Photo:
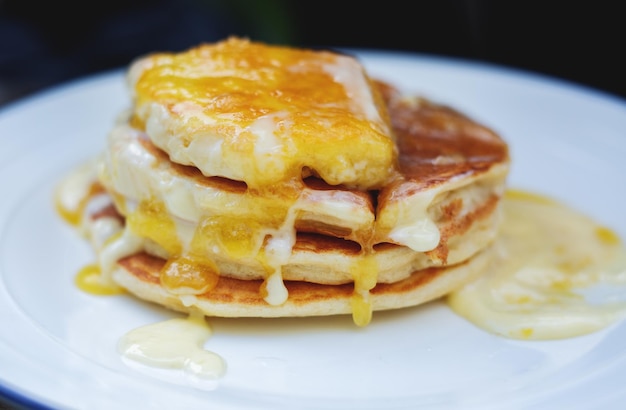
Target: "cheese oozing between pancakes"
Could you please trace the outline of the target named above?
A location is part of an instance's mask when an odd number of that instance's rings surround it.
[[[268,46],[231,38],[223,43],[202,46],[180,54],[155,54],[135,61],[128,74],[133,104],[109,135],[109,143],[99,162],[99,182],[111,196],[125,225],[97,248],[105,280],[112,281],[111,273],[119,259],[143,251],[168,261],[161,270],[160,284],[187,305],[194,305],[194,297],[210,292],[222,275],[244,279],[264,279],[260,291],[268,305],[280,306],[289,296],[283,281],[285,267],[299,264],[292,260],[299,230],[321,233],[356,244],[357,252],[351,251],[346,266],[324,277],[288,277],[320,284],[354,283],[353,318],[361,326],[370,322],[372,310],[368,292],[378,283],[399,281],[419,269],[463,262],[493,241],[499,219],[497,205],[508,169],[507,145],[494,133],[455,112],[416,98],[403,98],[391,88],[372,81],[354,58],[337,54]],[[400,269],[392,262],[383,273],[385,260],[398,249],[408,262]],[[225,270],[219,259],[233,262],[237,271]],[[415,126],[416,117],[428,130]],[[385,252],[377,252],[378,245],[385,245]],[[386,107],[394,106],[393,119]],[[446,145],[448,136],[455,142]]]
[[[397,152],[387,112],[381,96],[357,59],[335,53],[266,45],[231,37],[223,42],[199,46],[182,53],[162,53],[144,57],[133,64],[128,76],[133,102],[132,126],[145,131],[155,145],[165,151],[175,163],[197,167],[204,176],[218,176],[245,183],[248,189],[257,190],[272,198],[277,206],[259,209],[260,218],[216,217],[210,221],[212,233],[231,231],[235,225],[243,227],[229,240],[247,256],[256,255],[257,260],[268,268],[263,290],[269,304],[282,304],[288,296],[282,282],[281,266],[286,263],[295,242],[295,209],[304,176],[315,175],[331,185],[341,184],[359,189],[378,188],[397,176]],[[169,240],[165,247],[168,254],[177,258],[174,271],[182,269],[178,263],[213,272],[215,265],[203,255],[202,247],[211,246],[205,239],[207,235],[195,235],[190,248]],[[155,223],[154,219],[144,219],[136,224],[132,216],[129,223],[140,236],[148,233],[141,229]],[[150,200],[137,205],[162,209],[163,205]],[[364,275],[356,274],[355,283]],[[240,243],[248,244],[243,250]]]

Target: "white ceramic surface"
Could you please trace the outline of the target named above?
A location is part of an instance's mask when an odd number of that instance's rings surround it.
[[[556,341],[530,342],[508,340],[488,334],[455,315],[444,303],[438,302],[415,308],[376,314],[370,326],[356,329],[349,316],[320,319],[251,320],[209,319],[215,335],[204,346],[222,356],[228,364],[227,375],[208,391],[169,383],[125,366],[115,349],[121,335],[136,327],[175,316],[172,312],[143,303],[128,296],[98,297],[81,292],[72,283],[77,270],[94,259],[90,249],[55,213],[51,196],[55,184],[68,170],[98,153],[117,113],[128,105],[121,70],[66,84],[6,107],[0,113],[0,393],[42,406],[63,409],[195,409],[199,408],[340,409],[452,408],[503,409],[529,408],[616,409],[626,402],[626,322],[588,336]],[[456,108],[497,130],[510,144],[513,160],[510,185],[554,196],[615,229],[622,237],[626,237],[626,101],[551,78],[465,61],[386,52],[357,51],[372,75]]]

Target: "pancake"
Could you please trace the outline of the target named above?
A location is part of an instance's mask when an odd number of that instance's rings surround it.
[[[200,312],[207,316],[230,317],[263,317],[267,318],[321,316],[344,314],[355,314],[353,283],[326,285],[303,280],[299,281],[287,280],[284,283],[289,295],[286,301],[279,305],[268,304],[259,291],[265,281],[259,279],[243,280],[225,276],[214,277],[214,285],[208,292],[184,293],[174,292],[164,284],[162,272],[169,261],[146,251],[139,251],[116,261],[110,273],[114,283],[129,291],[140,299],[152,302],[180,312]],[[457,264],[413,270],[405,277],[391,283],[378,283],[369,293],[372,312],[415,306],[434,300],[480,277],[492,259],[493,245],[489,244],[469,258]],[[86,204],[85,219],[81,225],[85,236],[100,255],[106,247],[107,237],[114,236],[122,230],[123,220],[111,203],[107,201],[108,195],[96,189],[94,194]],[[331,237],[313,234],[300,234],[293,250],[294,257],[306,259],[310,265],[341,263],[342,258],[358,257],[359,251],[354,246]],[[378,250],[378,255],[387,258],[388,263],[399,263],[402,255],[394,252],[402,249],[394,245],[389,245]],[[366,316],[370,315],[370,310],[360,313]]]
[[[451,108],[403,91],[370,77],[352,56],[269,46],[231,39],[223,43],[203,46],[181,54],[157,54],[137,60],[128,71],[133,105],[112,128],[104,153],[82,180],[80,200],[59,205],[64,215],[80,214],[78,225],[98,254],[104,280],[120,285],[139,297],[181,311],[201,310],[205,315],[263,317],[328,315],[352,313],[356,325],[368,324],[373,311],[418,305],[437,298],[477,277],[486,262],[500,222],[500,202],[509,168],[508,145],[497,133]],[[276,168],[259,166],[257,148],[275,136],[277,142],[270,161]],[[220,149],[242,138],[247,141],[237,155]],[[272,119],[272,127],[263,129],[269,121],[247,118],[250,110]],[[214,94],[196,94],[199,78]],[[267,74],[268,56],[281,60]],[[332,88],[331,97],[318,95],[322,85]],[[278,101],[264,97],[273,90],[284,97]],[[216,113],[214,103],[219,93],[224,104]],[[296,89],[302,99],[288,97]],[[222,141],[216,145],[206,144],[206,139]],[[339,122],[343,125],[338,127],[318,127]],[[253,65],[253,74],[240,67]],[[316,134],[312,141],[303,129]],[[287,77],[295,89],[287,90]]]
[[[199,311],[208,316],[215,317],[263,317],[267,318],[288,317],[325,316],[344,314],[354,314],[353,296],[354,288],[353,284],[333,285],[324,285],[301,281],[286,281],[285,285],[290,296],[282,305],[274,306],[269,304],[260,296],[259,289],[263,285],[263,280],[243,280],[221,277],[214,288],[209,292],[196,295],[188,295],[182,298],[173,294],[163,287],[160,281],[160,273],[165,263],[163,259],[144,253],[140,253],[121,259],[113,275],[116,282],[123,287],[130,290],[141,299],[153,302],[181,312]],[[439,298],[479,277],[486,268],[492,257],[492,249],[488,247],[471,258],[456,265],[444,267],[434,267],[413,272],[409,277],[390,284],[379,283],[370,292],[371,307],[373,311],[389,310],[417,306]]]
[[[379,230],[381,221],[386,221],[401,201],[380,202],[377,215],[373,197],[368,193],[329,185],[316,178],[306,178],[298,198],[288,211],[294,214],[291,224],[295,232],[319,234],[323,240],[340,239],[325,247],[344,248],[339,253],[352,255],[335,258],[328,263],[303,247],[292,253],[282,265],[282,277],[286,280],[304,280],[325,285],[353,282],[352,269],[369,238],[375,237],[374,254],[378,268],[377,282],[390,283],[406,277],[415,270],[463,261],[492,240],[495,226],[499,220],[496,210],[503,169],[494,167],[481,175],[457,172],[457,180],[446,179],[434,186],[437,176],[431,173],[433,183],[419,192],[428,194],[428,199],[434,198],[425,211],[443,237],[432,251],[424,252],[396,243],[389,234],[390,230]],[[222,275],[245,280],[266,278],[266,269],[256,257],[266,237],[273,229],[249,228],[264,221],[269,225],[276,208],[275,198],[248,191],[244,185],[220,178],[206,178],[193,167],[182,167],[168,160],[166,155],[152,144],[142,132],[121,124],[112,131],[101,180],[107,181],[106,191],[113,193],[119,209],[139,208],[134,212],[125,211],[131,215],[131,229],[151,238],[153,249],[161,245],[158,254],[168,258],[173,254],[170,235],[162,225],[158,232],[150,232],[144,227],[158,224],[147,221],[149,217],[139,215],[144,207],[152,207],[150,219],[175,219],[177,235],[190,248],[198,238],[197,226],[208,223],[205,214],[211,214],[210,220],[231,224],[225,230],[246,224],[247,231],[232,244],[228,243],[227,233],[211,239],[212,245],[205,250]],[[412,189],[414,182],[399,183],[396,192]],[[168,210],[167,215],[156,216],[158,206]],[[417,192],[402,200],[422,200]],[[474,202],[463,206],[461,202],[471,196]],[[450,164],[446,164],[441,171],[451,172]],[[251,249],[247,252],[241,250],[241,242]],[[165,180],[168,189],[160,188]],[[276,223],[274,230],[282,228]]]

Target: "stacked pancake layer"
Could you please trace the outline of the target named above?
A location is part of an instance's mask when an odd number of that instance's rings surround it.
[[[371,80],[356,59],[343,55],[269,46],[238,39],[229,39],[221,43],[202,46],[180,54],[156,54],[139,59],[131,66],[128,78],[134,102],[109,135],[107,147],[99,161],[97,178],[80,203],[83,228],[98,252],[104,276],[141,297],[181,311],[197,309],[210,316],[251,317],[305,316],[352,313],[355,323],[365,326],[371,319],[372,311],[417,305],[444,295],[477,275],[488,260],[488,249],[495,237],[499,220],[499,201],[504,189],[509,162],[506,143],[494,132],[451,109],[414,96],[405,96],[388,84]]]

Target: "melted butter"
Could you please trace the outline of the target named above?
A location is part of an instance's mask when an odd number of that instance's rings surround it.
[[[425,216],[412,220],[416,221],[393,230],[388,236],[397,243],[402,244],[412,249],[417,252],[424,252],[432,250],[436,248],[440,241],[440,233],[436,224],[429,218]]]
[[[297,210],[297,199],[287,207],[286,215],[280,227],[271,233],[267,240],[262,252],[260,252],[258,260],[263,264],[268,274],[260,290],[262,296],[267,303],[271,305],[282,305],[288,298],[288,291],[284,284],[282,274],[282,268],[288,261],[291,255],[293,247],[296,241],[296,236],[295,221]]]
[[[124,293],[124,289],[114,284],[105,282],[101,276],[100,266],[96,264],[89,264],[82,268],[75,277],[75,283],[78,288],[87,293],[98,295],[114,295]]]
[[[238,216],[241,211],[238,207],[227,207],[222,214],[204,217],[190,235],[186,235],[176,224],[166,206],[163,202],[154,198],[140,201],[138,206],[128,214],[126,231],[130,236],[150,239],[162,247],[167,255],[167,262],[160,273],[161,284],[170,292],[179,295],[195,295],[207,292],[215,287],[219,278],[219,270],[210,255],[222,252],[233,258],[254,258],[265,267],[268,274],[260,290],[263,297],[270,305],[281,305],[288,299],[288,292],[282,281],[282,266],[288,261],[295,239],[295,231],[294,224],[297,200],[300,190],[291,185],[283,187],[276,187],[265,196],[264,206],[252,211],[252,215],[245,218]]]
[[[259,294],[268,304],[276,306],[281,305],[287,301],[288,297],[288,291],[282,279],[282,266],[276,264],[276,260],[272,261],[267,252],[267,246],[261,250],[257,256],[257,260],[261,263],[266,273],[266,276],[259,289]]]
[[[405,194],[414,187],[414,183],[407,183],[404,187],[398,188],[398,195],[402,200],[389,203],[385,212],[377,214],[376,229],[382,231],[389,231],[388,235],[394,242],[408,247],[417,252],[426,252],[435,249],[439,244],[441,237],[440,231],[436,224],[429,215],[428,211],[434,200],[437,193],[435,189],[415,195]]]
[[[171,260],[183,258],[193,261],[217,259],[225,255],[229,258],[250,259],[245,263],[260,263],[266,270],[265,282],[260,289],[261,295],[269,304],[280,305],[288,298],[287,290],[282,282],[282,266],[288,263],[295,240],[295,220],[299,213],[305,212],[311,201],[299,174],[296,180],[259,189],[249,188],[234,195],[224,195],[213,190],[210,186],[198,190],[201,179],[172,177],[171,170],[153,166],[158,162],[158,151],[151,151],[148,145],[142,144],[136,132],[127,130],[114,133],[111,151],[119,147],[118,155],[105,161],[104,183],[110,191],[123,193],[132,199],[116,196],[116,205],[130,216],[129,226],[136,235],[144,235],[164,248],[163,256]],[[440,236],[436,224],[429,218],[428,211],[436,192],[426,195],[410,195],[410,205],[401,201],[375,227],[354,232],[352,239],[369,247],[378,230],[387,231],[396,228],[391,235],[397,243],[408,244],[416,250],[429,250],[437,246]],[[359,261],[353,269],[352,276],[356,281],[355,298],[361,301],[360,305],[367,306],[369,298],[365,296],[376,282],[375,267],[361,267],[365,262]],[[176,278],[173,269],[161,278],[167,279],[171,290],[178,294],[185,288],[190,290],[201,288],[196,284],[184,285],[182,278]],[[327,213],[343,217],[348,213],[345,208],[328,206]],[[356,319],[361,323],[367,323],[366,319]],[[356,314],[368,318],[371,314]],[[268,147],[256,147],[262,151]],[[412,183],[406,189],[413,188]],[[337,200],[344,206],[344,201]],[[191,228],[182,229],[183,225]]]
[[[93,162],[88,162],[76,168],[63,179],[56,189],[54,199],[57,212],[65,221],[78,229],[92,244],[99,253],[100,263],[87,265],[80,269],[75,276],[74,281],[75,285],[83,291],[95,295],[113,295],[123,293],[123,289],[116,285],[110,278],[110,271],[113,264],[106,255],[112,253],[116,254],[111,258],[116,260],[124,254],[121,250],[126,247],[113,246],[113,252],[107,250],[115,240],[128,243],[120,239],[123,232],[120,222],[117,218],[105,216],[92,221],[89,214],[99,210],[108,203],[105,196],[100,195],[103,190],[96,177],[96,168]],[[103,273],[103,265],[107,271]],[[106,199],[102,204],[100,199]]]
[[[112,277],[112,273],[118,260],[124,257],[137,253],[143,249],[145,240],[135,235],[128,229],[124,229],[118,234],[111,237],[100,250],[98,255],[98,259],[102,272],[101,277],[104,282],[110,284],[114,283]]]
[[[280,271],[276,270],[267,277],[261,286],[260,290],[260,294],[267,303],[274,306],[281,305],[288,299],[288,291],[284,284]]]
[[[475,282],[449,295],[447,301],[455,312],[488,331],[511,338],[528,339],[556,339],[576,336],[599,330],[626,316],[626,251],[616,233],[574,210],[545,197],[522,191],[511,191],[505,196],[503,204],[504,217],[499,236],[495,244],[497,254],[487,273]]]
[[[176,318],[140,327],[132,330],[123,336],[118,343],[118,350],[124,358],[147,366],[182,372],[186,378],[192,382],[198,380],[202,381],[219,379],[226,372],[226,365],[221,356],[204,348],[205,344],[212,335],[212,330],[202,315],[191,314],[186,318]]]

